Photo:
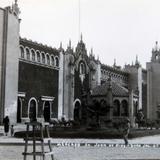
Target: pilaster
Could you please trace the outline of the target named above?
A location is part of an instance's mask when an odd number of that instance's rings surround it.
[[[133,90],[130,90],[129,93],[129,116],[132,128],[134,125],[134,110],[133,97]]]
[[[61,119],[63,115],[63,107],[64,103],[63,105],[64,93],[64,56],[62,51],[60,51],[60,55],[59,68],[59,76],[58,91],[58,119]]]

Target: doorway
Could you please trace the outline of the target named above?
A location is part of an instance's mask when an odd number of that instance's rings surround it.
[[[32,99],[29,104],[29,118],[31,122],[34,121],[38,120],[36,118],[37,113],[36,108],[36,101],[33,99]]]
[[[49,101],[45,101],[44,104],[44,108],[43,113],[45,122],[50,122],[51,111],[50,106],[50,102]]]
[[[79,101],[76,101],[74,109],[74,119],[75,121],[79,121],[80,119],[80,107],[81,105]]]
[[[22,101],[19,97],[18,99],[17,106],[17,123],[21,123],[21,119],[22,105]]]

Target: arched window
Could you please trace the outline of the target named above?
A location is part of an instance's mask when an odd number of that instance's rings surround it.
[[[40,53],[41,52],[37,51],[37,62],[40,62]]]
[[[28,111],[29,115],[30,121],[36,121],[37,117],[37,100],[35,98],[31,98],[29,102],[29,113]]]
[[[80,74],[85,74],[85,67],[84,63],[80,63]]]
[[[55,63],[56,67],[59,67],[59,58],[57,57],[55,57]]]
[[[113,107],[114,105],[113,110],[113,115],[116,116],[120,116],[120,104],[119,100],[114,100],[114,102]]]
[[[21,54],[21,58],[25,58],[24,53],[24,48],[22,47],[20,47]]]
[[[159,60],[157,59],[159,58],[157,54],[155,56],[155,60]]]
[[[45,122],[50,122],[51,114],[51,105],[49,101],[45,101],[44,104],[43,114]]]
[[[54,66],[54,56],[52,54],[51,59],[51,65]]]
[[[47,53],[46,57],[47,59],[47,64],[50,65],[50,57]]]
[[[32,50],[31,49],[32,61],[35,61],[35,52],[36,51]]]
[[[45,55],[46,54],[42,53],[42,63],[45,64]]]
[[[125,100],[124,99],[121,103],[122,109],[121,107],[122,112],[121,110],[121,116],[128,116],[129,115],[128,110],[128,102]]]
[[[133,101],[134,109],[134,115],[136,116],[138,112],[138,101]]]
[[[30,60],[30,51],[27,47],[26,49],[26,56],[27,60]]]

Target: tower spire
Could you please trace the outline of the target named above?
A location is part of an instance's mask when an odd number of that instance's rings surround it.
[[[80,36],[80,41],[83,41],[83,37],[82,32]]]
[[[12,12],[18,17],[20,13],[20,10],[18,6],[18,0],[15,0],[14,4],[12,4]]]
[[[116,67],[116,59],[114,57],[114,62],[113,66]]]
[[[154,48],[151,50],[155,51],[158,51],[159,49],[158,41],[156,41],[155,44]]]
[[[97,60],[100,61],[99,59],[99,55],[97,55]]]
[[[138,61],[138,55],[136,55],[136,62],[135,62],[137,65]]]
[[[71,49],[71,40],[69,40],[69,46]]]
[[[136,55],[135,65],[139,66],[138,55]]]
[[[157,52],[158,48],[158,41],[156,41],[155,44],[155,49]]]
[[[60,44],[59,51],[62,52],[63,52],[63,48],[62,43],[61,41]]]
[[[62,49],[62,42],[60,42],[60,49]]]

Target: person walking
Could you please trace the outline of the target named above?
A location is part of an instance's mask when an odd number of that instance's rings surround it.
[[[10,124],[9,117],[7,116],[3,119],[4,129],[5,134],[7,137],[9,130],[9,122]]]
[[[123,123],[125,123],[124,126],[123,136],[125,144],[126,145],[128,145],[128,137],[130,130],[130,120],[127,118],[125,122]]]

